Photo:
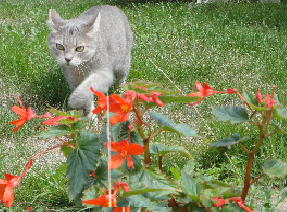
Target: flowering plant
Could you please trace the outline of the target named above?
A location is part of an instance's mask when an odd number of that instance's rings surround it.
[[[100,133],[92,129],[92,122],[87,117],[83,117],[81,111],[71,111],[65,112],[50,108],[50,112],[38,117],[29,107],[27,112],[19,98],[20,107],[14,106],[12,110],[19,115],[19,119],[8,123],[18,126],[12,132],[19,130],[31,118],[47,118],[40,127],[43,131],[37,137],[46,137],[57,138],[62,144],[46,150],[38,154],[30,159],[23,174],[19,177],[10,175],[5,172],[6,180],[0,179],[0,202],[10,208],[13,202],[13,190],[38,156],[54,148],[60,148],[67,159],[67,170],[66,175],[69,179],[68,192],[70,200],[75,200],[77,206],[102,207],[103,211],[111,211],[112,206],[114,212],[135,210],[154,211],[251,211],[252,207],[245,205],[245,199],[251,185],[266,174],[270,177],[284,177],[287,173],[287,163],[274,158],[266,161],[263,168],[265,173],[251,181],[251,174],[252,166],[255,154],[266,138],[275,133],[287,134],[273,119],[287,119],[287,112],[280,103],[275,93],[275,86],[272,87],[271,95],[266,94],[263,99],[258,87],[256,95],[246,91],[240,94],[237,89],[229,88],[225,91],[217,91],[205,83],[196,82],[195,87],[198,91],[185,96],[179,92],[167,90],[162,84],[139,81],[123,85],[126,91],[122,97],[114,93],[108,97],[99,91],[91,90],[98,98],[97,107],[93,110],[93,114],[101,114],[97,124],[104,122],[105,125]],[[207,181],[199,177],[193,177],[193,166],[188,162],[183,169],[173,173],[173,178],[168,177],[164,172],[162,166],[162,158],[170,152],[178,152],[194,160],[187,150],[177,146],[170,146],[152,142],[153,138],[164,131],[178,134],[182,136],[203,138],[197,132],[188,125],[182,123],[176,124],[167,117],[157,112],[152,108],[161,107],[169,103],[188,103],[191,107],[201,102],[207,97],[216,94],[237,94],[245,104],[247,108],[237,107],[219,107],[213,108],[213,114],[221,121],[228,121],[232,124],[239,123],[249,123],[259,128],[259,135],[253,150],[248,150],[242,143],[248,137],[241,137],[238,133],[234,133],[230,138],[221,139],[209,145],[216,147],[239,145],[249,157],[245,173],[244,186],[241,191],[235,186],[216,181]],[[158,157],[158,165],[152,163],[151,155]],[[154,121],[157,126],[151,125],[146,119]],[[55,113],[54,117],[49,113]],[[110,187],[114,182],[114,188]]]

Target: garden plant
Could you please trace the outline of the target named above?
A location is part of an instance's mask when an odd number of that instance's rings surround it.
[[[236,89],[228,88],[223,91],[218,91],[205,83],[196,82],[194,87],[196,91],[186,95],[178,91],[168,90],[164,84],[141,81],[135,81],[121,86],[125,91],[122,96],[115,94],[107,96],[90,88],[98,100],[93,113],[99,117],[97,121],[82,116],[82,112],[76,110],[65,112],[50,107],[48,112],[41,116],[34,113],[30,107],[26,109],[19,98],[20,107],[12,106],[13,111],[19,115],[19,119],[8,123],[18,126],[12,130],[15,132],[28,121],[36,118],[47,119],[36,128],[43,131],[36,137],[55,138],[62,142],[62,144],[43,151],[33,157],[28,161],[22,174],[18,177],[5,172],[5,179],[0,179],[0,202],[7,207],[11,207],[13,203],[13,189],[21,185],[21,178],[25,177],[27,171],[33,164],[36,158],[46,152],[59,147],[67,159],[68,194],[70,200],[74,200],[77,207],[93,207],[94,211],[219,211],[252,211],[252,206],[245,202],[251,186],[266,174],[269,178],[279,177],[284,178],[287,174],[287,163],[275,158],[265,160],[263,167],[264,173],[251,180],[254,158],[258,150],[267,138],[276,133],[283,134],[287,133],[279,124],[278,120],[287,119],[287,112],[279,101],[275,91],[276,86],[271,86],[271,93],[262,96],[259,88],[253,93],[246,90],[240,92]],[[233,145],[239,145],[243,153],[248,155],[248,160],[245,172],[243,188],[215,180],[207,180],[198,176],[194,176],[192,163],[193,158],[186,149],[179,146],[169,146],[162,143],[153,142],[154,138],[164,132],[175,133],[181,136],[192,137],[208,140],[188,125],[183,123],[175,123],[166,116],[156,112],[157,107],[162,107],[171,103],[185,103],[192,107],[200,103],[207,97],[213,95],[237,95],[245,105],[241,107],[212,107],[213,115],[220,121],[238,124],[254,125],[258,130],[258,135],[252,148],[247,148],[243,143],[249,137],[235,132],[228,138],[220,139],[216,142],[209,144],[213,147],[229,147]],[[172,151],[190,158],[181,171],[175,168],[172,172],[173,176],[169,176],[163,171],[162,162]],[[101,132],[95,130],[92,126],[103,124]],[[157,163],[153,163],[152,157],[157,157]]]

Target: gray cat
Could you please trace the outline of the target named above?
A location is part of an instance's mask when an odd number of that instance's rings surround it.
[[[51,31],[48,37],[49,48],[52,54],[56,59],[62,70],[72,92],[69,98],[68,104],[70,108],[82,109],[85,116],[92,116],[91,112],[94,107],[93,100],[93,94],[90,89],[91,86],[95,90],[106,93],[111,85],[116,81],[123,82],[125,81],[130,69],[131,51],[133,39],[132,34],[128,20],[126,16],[121,10],[116,7],[103,5],[94,7],[85,12],[78,18],[74,19],[64,20],[52,9],[50,10],[48,23],[51,29]]]

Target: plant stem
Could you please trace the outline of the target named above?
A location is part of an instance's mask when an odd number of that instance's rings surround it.
[[[242,192],[241,199],[244,201],[246,197],[246,195],[247,195],[251,184],[250,183],[250,179],[251,175],[252,165],[254,157],[253,151],[249,153],[248,163],[246,169],[244,182],[244,186]]]
[[[170,195],[171,197],[169,201],[169,206],[172,207],[178,208],[178,204],[177,203],[172,195]],[[189,212],[187,208],[188,207],[180,207],[180,210],[183,212]]]
[[[149,141],[148,139],[144,139],[143,141],[144,147],[145,145],[144,156],[144,162],[146,165],[150,165],[151,163],[150,153],[149,146]]]
[[[162,157],[160,154],[158,157],[159,170],[160,169],[163,174],[162,163]]]
[[[248,154],[252,153],[247,149],[245,148],[241,142],[238,143],[243,150]]]
[[[250,184],[251,185],[264,176],[266,174],[263,174],[261,175],[252,181]]]
[[[251,176],[252,164],[254,159],[254,155],[255,155],[258,149],[261,145],[265,137],[263,133],[263,127],[260,127],[260,133],[261,137],[260,138],[257,142],[255,147],[252,152],[249,153],[248,164],[247,162],[246,170],[245,174],[244,185],[241,196],[241,199],[244,201],[248,193],[249,189],[251,185],[250,180]]]

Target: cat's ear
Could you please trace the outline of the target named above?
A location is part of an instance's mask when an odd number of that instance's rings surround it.
[[[99,13],[97,14],[89,20],[88,24],[89,28],[87,32],[87,35],[93,37],[96,33],[96,32],[100,30],[100,26],[101,14]]]
[[[64,20],[60,17],[54,9],[50,9],[49,13],[49,17],[48,24],[50,26],[51,30],[53,30],[58,31],[62,25],[63,26],[65,24]]]

